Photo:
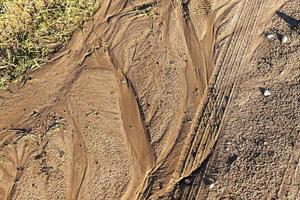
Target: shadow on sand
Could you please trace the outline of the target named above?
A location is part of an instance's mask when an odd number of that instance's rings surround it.
[[[278,11],[276,11],[276,14],[281,18],[293,29],[295,29],[300,28],[300,20],[298,20],[282,12]]]

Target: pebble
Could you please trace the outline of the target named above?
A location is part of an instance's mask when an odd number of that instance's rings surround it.
[[[288,41],[288,37],[285,35],[284,34],[281,38],[281,43],[286,43]]]
[[[266,97],[271,95],[271,91],[267,89],[265,89],[263,93],[264,96]]]
[[[270,33],[265,36],[270,40],[276,39],[275,38],[275,34],[272,34]]]

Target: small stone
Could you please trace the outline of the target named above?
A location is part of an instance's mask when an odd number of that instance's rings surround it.
[[[213,183],[209,185],[209,189],[213,189],[215,185],[214,183]]]
[[[266,97],[271,95],[271,90],[267,88],[261,87],[259,87],[259,89],[262,95]]]
[[[270,33],[265,36],[270,40],[276,39],[274,38],[276,37],[275,34]]]
[[[267,89],[265,89],[263,93],[264,96],[266,97],[271,95],[271,91]]]
[[[284,34],[281,38],[281,43],[286,43],[288,41],[288,37],[285,35]]]

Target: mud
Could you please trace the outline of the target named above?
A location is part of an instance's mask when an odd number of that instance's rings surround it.
[[[244,0],[211,1],[207,0],[173,1],[102,0],[99,9],[91,20],[81,29],[75,32],[70,43],[53,57],[50,62],[37,71],[28,74],[29,78],[26,82],[13,85],[0,93],[0,199],[195,199],[299,199],[299,117],[300,73],[299,58],[300,30],[288,23],[277,11],[284,13],[296,20],[300,18],[298,11],[300,7],[298,1]],[[285,34],[289,40],[284,44],[278,39]],[[276,38],[271,40],[266,37],[267,32],[275,34]],[[261,92],[266,89],[272,93],[266,97]]]

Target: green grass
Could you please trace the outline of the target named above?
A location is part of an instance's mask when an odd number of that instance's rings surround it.
[[[98,5],[95,4],[96,0],[0,0],[0,88],[2,88],[10,82],[19,80],[28,70],[38,68],[44,63],[46,62],[50,55],[55,52],[68,42],[72,33],[77,27],[81,27],[86,20],[94,13]]]

